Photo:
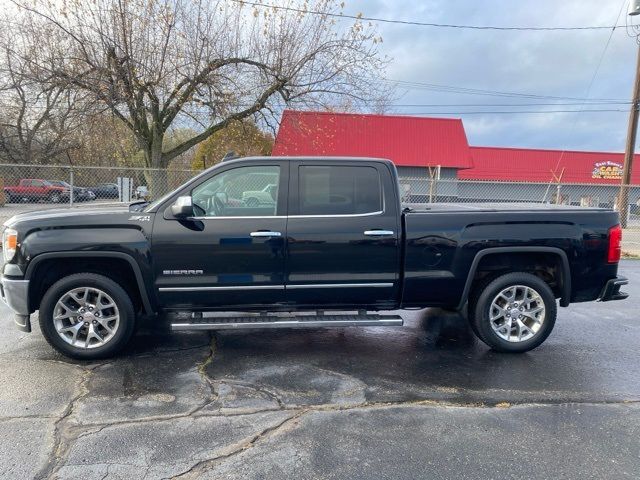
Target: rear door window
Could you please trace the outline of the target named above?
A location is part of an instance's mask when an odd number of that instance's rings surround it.
[[[376,213],[383,211],[382,198],[382,189],[379,173],[374,167],[366,166],[299,166],[299,215],[350,215]]]

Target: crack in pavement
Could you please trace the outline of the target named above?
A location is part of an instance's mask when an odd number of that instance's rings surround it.
[[[85,425],[74,425],[70,421],[76,411],[78,403],[90,394],[90,381],[99,369],[118,362],[117,359],[102,363],[77,366],[83,370],[76,384],[76,393],[60,416],[4,417],[0,421],[29,418],[56,419],[54,423],[52,447],[47,461],[34,478],[53,478],[63,467],[80,465],[67,464],[66,460],[78,440],[84,437],[97,434],[108,428],[114,428],[127,425],[169,421],[189,417],[235,417],[280,411],[290,413],[286,418],[236,443],[223,447],[222,452],[214,457],[199,460],[187,469],[169,478],[176,479],[197,477],[225,461],[286,430],[295,428],[300,418],[312,412],[332,412],[416,406],[452,408],[489,408],[502,409],[516,407],[554,405],[598,405],[635,404],[640,403],[640,399],[629,399],[594,401],[555,400],[519,401],[469,401],[471,391],[456,390],[463,398],[451,400],[431,399],[421,399],[390,401],[369,401],[339,404],[327,403],[312,405],[287,405],[276,392],[264,385],[232,379],[211,379],[207,373],[207,368],[214,360],[218,348],[216,334],[210,334],[209,348],[205,357],[195,366],[202,382],[207,384],[211,393],[207,400],[183,413],[170,415],[147,416],[142,418]],[[274,401],[276,405],[272,408],[259,408],[227,411],[222,407],[209,412],[203,411],[219,399],[218,389],[225,384],[251,389]],[[206,347],[201,346],[158,352],[160,354]],[[101,462],[108,467],[103,479],[109,475],[109,466],[127,464]],[[343,373],[322,369],[326,372],[341,376],[351,377]],[[147,358],[150,354],[132,355],[136,358]],[[46,360],[51,362],[71,364],[57,360]]]
[[[234,379],[223,379],[221,380],[211,380],[211,382],[215,383],[218,388],[224,384],[233,385],[253,390],[257,392],[262,394],[268,398],[276,402],[279,409],[286,409],[286,405],[280,397],[279,395],[269,390],[265,387],[261,385],[257,385],[250,382],[244,382],[240,380]]]
[[[208,383],[210,379],[209,378],[206,373],[206,369],[209,364],[211,364],[216,353],[217,349],[217,339],[214,332],[209,333],[210,340],[208,345],[209,347],[209,353],[205,358],[198,366],[198,371],[202,378]]]
[[[603,404],[627,404],[640,402],[640,397],[607,398],[599,400],[589,399],[589,392],[574,391],[570,392],[556,391],[549,390],[544,392],[547,398],[539,397],[534,400],[523,398],[514,398],[515,396],[528,397],[535,396],[541,392],[524,390],[493,389],[475,390],[460,388],[450,388],[437,385],[425,386],[424,397],[410,400],[386,400],[357,402],[340,404],[349,407],[387,405],[401,405],[415,402],[433,405],[471,407],[494,407],[500,404],[508,403],[512,405],[537,405],[590,404],[594,405]],[[276,402],[279,408],[283,410],[294,410],[307,407],[314,408],[314,404],[300,403],[287,403],[280,396],[278,392],[262,384],[239,380],[235,378],[225,378],[217,380],[209,379],[219,387],[225,384],[246,388],[262,394]],[[313,367],[323,372],[363,383],[366,387],[366,382],[344,373],[318,367]],[[455,398],[441,398],[441,394],[455,394]],[[322,407],[334,404],[332,403],[315,404],[315,407]],[[248,410],[248,414],[256,412]]]
[[[210,401],[184,414],[161,417],[148,417],[140,419],[106,423],[96,427],[68,427],[66,423],[73,413],[73,405],[89,392],[83,391],[91,375],[87,375],[81,382],[80,393],[75,397],[68,410],[55,424],[53,455],[46,467],[35,478],[52,478],[63,466],[69,466],[64,461],[76,441],[85,436],[94,435],[108,428],[114,428],[126,425],[168,421],[195,416],[200,417],[215,417],[226,418],[238,416],[247,416],[265,412],[282,411],[292,412],[290,416],[274,425],[270,426],[241,442],[229,446],[225,452],[212,458],[199,461],[188,469],[170,478],[178,479],[185,478],[194,478],[230,458],[251,448],[263,440],[276,434],[296,420],[309,413],[316,412],[336,412],[354,410],[368,410],[401,407],[419,406],[449,408],[488,408],[502,409],[506,408],[542,405],[576,405],[629,404],[640,403],[640,401],[600,402],[555,402],[533,403],[499,403],[495,404],[446,402],[434,400],[417,400],[390,402],[370,402],[340,405],[332,404],[323,404],[298,408],[258,409],[235,414],[215,413],[199,413]]]
[[[191,413],[193,414],[205,408],[218,399],[218,395],[212,381],[206,373],[207,366],[212,363],[217,350],[217,339],[214,332],[209,332],[209,352],[202,362],[197,367],[198,374],[205,384],[209,387],[210,395],[210,400],[197,408]]]
[[[253,447],[258,443],[278,433],[298,419],[309,413],[320,412],[336,412],[356,410],[370,410],[403,407],[414,407],[418,406],[448,408],[468,408],[499,409],[533,406],[621,404],[640,403],[636,401],[611,402],[559,403],[544,404],[534,403],[511,404],[503,403],[492,405],[473,403],[456,403],[431,400],[413,400],[393,402],[370,402],[345,405],[324,404],[299,408],[267,409],[258,409],[236,414],[226,414],[222,413],[212,414],[205,413],[199,414],[193,412],[161,418],[151,417],[140,419],[108,423],[97,428],[75,427],[83,431],[71,440],[75,441],[85,436],[96,434],[108,428],[115,428],[127,425],[170,421],[176,419],[195,416],[208,418],[215,417],[226,418],[238,416],[248,416],[260,413],[279,411],[291,412],[290,416],[279,422],[266,428],[242,441],[229,446],[220,454],[208,459],[200,460],[186,470],[171,477],[166,477],[172,479],[195,478],[222,462]],[[72,466],[72,464],[59,464],[65,457],[60,455],[58,461],[58,467],[50,471],[54,474],[64,466]],[[117,462],[111,465],[126,465]],[[70,443],[66,452],[74,445]]]
[[[513,407],[534,406],[539,404],[522,404],[514,405],[503,403],[489,406],[482,404],[461,404],[442,402],[430,400],[416,400],[414,401],[370,403],[347,405],[336,405],[330,404],[311,406],[300,409],[282,409],[293,411],[292,415],[252,436],[246,441],[235,444],[228,448],[232,449],[207,460],[201,460],[185,471],[162,480],[173,480],[195,478],[199,477],[217,465],[233,457],[250,449],[259,443],[282,432],[290,425],[293,429],[297,424],[297,420],[310,413],[317,412],[334,412],[354,410],[367,410],[408,406],[427,406],[449,408],[486,408],[503,409]],[[640,403],[640,402],[613,402],[616,403]]]
[[[54,424],[53,441],[52,449],[47,462],[43,468],[35,475],[35,478],[48,478],[54,474],[59,467],[61,461],[70,448],[69,442],[64,439],[66,431],[65,427],[67,421],[73,413],[77,401],[89,394],[88,383],[94,369],[83,368],[83,372],[77,386],[78,394],[71,400],[62,414]]]
[[[90,393],[88,385],[95,371],[112,364],[117,363],[117,359],[99,363],[88,363],[84,365],[77,365],[53,359],[43,361],[74,366],[81,369],[82,373],[76,387],[78,392],[67,405],[60,417],[48,416],[38,416],[14,417],[18,418],[38,418],[57,419],[54,423],[53,442],[50,454],[47,462],[41,470],[34,476],[39,479],[51,478],[65,465],[64,460],[68,455],[75,442],[80,438],[84,436],[97,433],[108,427],[128,423],[136,423],[136,421],[114,422],[84,426],[69,426],[68,421],[73,415],[76,404]],[[188,417],[195,414],[215,401],[215,397],[183,414],[164,416],[159,418],[145,417],[141,422],[168,420],[175,418]],[[203,362],[198,366],[198,370],[204,382],[208,385],[211,392],[215,395],[211,383],[206,375],[203,375],[204,370],[215,354],[215,337],[212,336],[209,353]],[[196,347],[187,347],[183,349],[175,349],[168,353],[184,350],[191,350],[205,346],[201,345]],[[131,356],[135,358],[144,358],[151,355],[143,354]],[[6,417],[0,420],[10,419]]]
[[[210,459],[203,460],[198,462],[185,471],[170,477],[166,477],[162,480],[174,480],[186,478],[196,478],[220,462],[224,461],[249,449],[261,441],[274,435],[280,432],[291,423],[294,422],[310,410],[305,409],[299,411],[279,422],[262,430],[245,441],[229,446],[230,451],[224,453]]]
[[[584,405],[621,405],[640,404],[640,400],[602,401],[592,401],[578,402],[574,401],[508,402],[460,402],[426,399],[372,402],[365,402],[346,404],[334,404],[328,403],[322,404],[276,408],[247,409],[237,412],[226,412],[222,411],[208,412],[200,412],[216,400],[212,399],[184,413],[168,415],[149,416],[141,418],[87,425],[76,425],[69,427],[69,430],[80,431],[74,440],[90,435],[96,434],[108,428],[156,422],[164,422],[191,417],[222,418],[248,416],[257,414],[281,411],[288,412],[312,412],[361,410],[409,406],[427,406],[449,408],[466,408],[501,409],[513,407],[543,406]],[[16,417],[17,419],[30,418],[32,417]]]

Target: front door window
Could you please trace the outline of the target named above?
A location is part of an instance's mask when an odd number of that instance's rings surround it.
[[[280,180],[280,166],[246,166],[228,170],[216,175],[192,190],[192,198],[196,217],[222,217],[253,216],[257,217],[274,216],[278,215],[277,208],[278,188]]]

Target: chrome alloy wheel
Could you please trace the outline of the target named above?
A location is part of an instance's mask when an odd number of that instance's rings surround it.
[[[490,307],[489,317],[492,329],[501,338],[507,341],[516,343],[529,340],[539,332],[545,320],[545,308],[543,300],[539,293],[533,288],[522,285],[514,285],[503,289],[493,300]]]
[[[75,347],[83,349],[90,349],[103,346],[111,340],[117,331],[120,323],[120,316],[118,308],[111,296],[98,288],[90,287],[81,287],[70,290],[60,297],[54,308],[53,317],[54,326],[57,332],[64,341]]]

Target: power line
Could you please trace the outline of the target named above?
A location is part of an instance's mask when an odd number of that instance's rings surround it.
[[[494,110],[472,111],[448,111],[444,112],[440,111],[403,112],[402,115],[464,115],[487,114],[545,114],[568,113],[605,113],[624,112],[628,113],[628,109],[612,109],[600,108],[598,109],[569,109],[547,110]],[[207,115],[211,113],[209,109],[196,108],[192,108],[186,110],[193,114],[200,114]],[[349,114],[367,116],[372,114],[369,112],[349,112]],[[396,106],[390,104],[389,108],[395,108]],[[395,114],[389,112],[390,116]],[[331,113],[329,110],[325,113]],[[240,105],[238,108],[242,108]]]
[[[584,100],[586,102],[590,96],[591,90],[595,81],[600,70],[607,51],[610,45],[616,27],[614,25],[611,30],[597,64],[593,75],[588,86],[586,94]],[[616,18],[616,25],[621,14],[626,3],[626,0],[623,0],[621,7]]]
[[[450,93],[474,95],[510,98],[524,98],[534,100],[563,100],[568,101],[585,102],[584,98],[561,96],[555,96],[534,94],[480,89],[428,83],[382,78],[386,81],[405,88],[434,91],[442,93]],[[593,99],[588,101],[607,101],[616,102],[624,99]]]
[[[477,103],[473,104],[396,104],[390,106],[392,107],[458,107],[521,107],[544,106],[581,106],[585,103],[575,102],[565,103],[559,102],[557,103],[517,103],[513,104],[503,103],[497,103],[493,104],[489,103],[481,104]],[[589,102],[588,105],[629,105],[633,102],[627,101],[605,101],[601,102]]]
[[[460,115],[491,114],[545,114],[568,113],[602,113],[621,112],[628,113],[628,110],[624,109],[582,109],[580,110],[543,110],[535,111],[537,110],[490,111],[468,111],[460,112],[462,111],[440,112],[435,111],[425,112],[416,112],[406,113],[406,115]]]
[[[512,108],[546,106],[580,106],[584,104],[572,103],[559,103],[555,104],[549,103],[532,103],[528,104],[397,104],[387,105],[388,108],[442,108],[461,107],[466,108],[495,107]],[[594,106],[602,106],[631,105],[631,102],[617,102],[615,103],[596,103],[588,104]],[[0,108],[10,109],[21,107],[23,105],[6,103],[7,104],[0,104]],[[276,108],[295,108],[297,105],[275,104],[269,106]],[[48,107],[46,105],[32,104],[25,107],[29,109],[43,109]],[[203,108],[190,108],[191,111],[210,112],[215,110]],[[248,107],[254,104],[238,104],[233,106],[240,108]],[[607,109],[594,109],[591,111],[612,111]],[[364,104],[361,106],[367,106],[374,107],[378,104]],[[541,110],[543,113],[545,110]]]
[[[326,12],[301,8],[275,5],[241,0],[230,0],[236,3],[262,8],[268,8],[298,13],[326,16],[336,18],[343,18],[383,23],[428,27],[458,29],[481,30],[508,31],[572,31],[601,30],[614,28],[618,25],[608,26],[604,25],[588,26],[560,26],[554,27],[524,26],[503,26],[481,25],[468,25],[413,21],[397,19],[391,19],[375,17],[370,17],[362,15],[352,15],[341,13]]]
[[[607,51],[610,45],[616,27],[613,27],[608,37],[599,59],[592,77],[591,78],[584,97],[584,105],[580,108],[583,110],[591,93],[594,84],[601,67]],[[620,17],[627,2],[623,0],[615,20],[614,24],[617,24]],[[569,132],[569,136],[573,135],[579,118],[576,116]],[[565,154],[565,150],[563,150],[559,157],[554,172],[554,176]],[[545,199],[548,192],[549,188],[545,194]]]
[[[305,9],[301,8],[259,3],[243,0],[231,0],[232,2],[244,5],[248,5],[260,8],[267,8],[278,10],[337,18],[341,18],[391,24],[440,28],[478,30],[509,31],[581,31],[614,29],[618,27],[623,27],[626,25],[603,25],[581,26],[556,26],[552,27],[538,26],[507,26],[453,24],[430,22],[422,22],[406,20],[364,16],[360,14],[354,15]],[[18,22],[12,22],[6,19],[1,19],[5,23],[18,25]]]
[[[590,106],[629,105],[633,102],[629,100],[617,99],[582,99],[578,101],[529,102],[525,103],[423,103],[396,103],[388,106],[406,108],[415,107],[427,107],[431,108],[452,107],[503,107],[507,108],[518,107],[553,106],[582,106],[586,104]],[[0,102],[3,100],[7,101],[15,97],[14,92],[8,89],[6,90],[0,90]],[[364,100],[360,103],[367,105],[377,106],[378,102],[374,100]],[[277,103],[270,103],[275,107],[283,107],[296,106],[293,104]],[[238,103],[234,106],[240,106],[247,107],[254,104],[247,101],[247,103]],[[528,95],[526,94],[513,94],[516,95]],[[6,102],[6,106],[11,105]],[[554,98],[562,98],[560,97],[551,97]]]

